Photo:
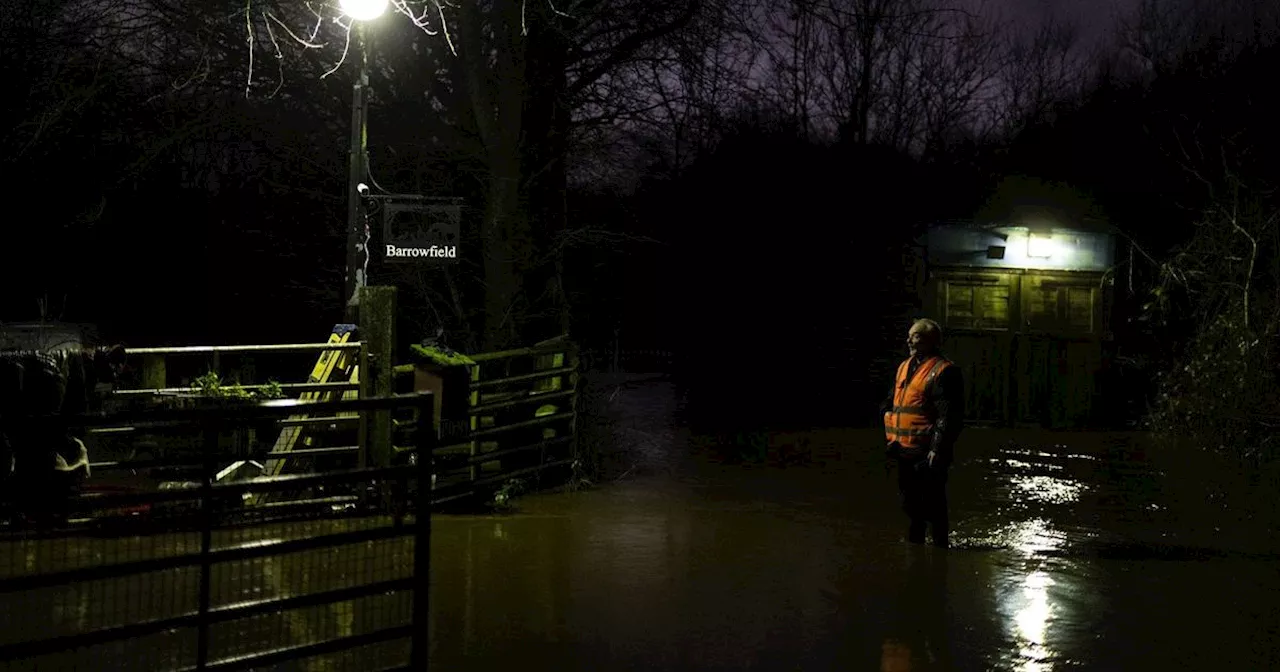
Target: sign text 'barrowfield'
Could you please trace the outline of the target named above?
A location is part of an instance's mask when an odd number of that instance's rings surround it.
[[[455,245],[442,246],[416,247],[401,247],[389,244],[385,246],[385,256],[390,258],[409,257],[443,258],[454,259],[457,255],[457,249]]]
[[[434,198],[407,196],[382,196],[383,236],[376,248],[383,252],[382,260],[389,263],[444,264],[457,263],[461,238],[461,200],[452,198]]]

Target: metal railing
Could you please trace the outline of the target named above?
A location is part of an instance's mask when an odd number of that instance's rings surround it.
[[[676,365],[676,356],[673,351],[658,349],[625,349],[610,348],[586,350],[581,353],[582,369],[589,371],[608,373],[635,373],[639,374],[658,373],[671,373]]]
[[[323,362],[326,355],[341,358],[352,352],[351,358],[334,360],[325,366],[328,370],[343,360],[343,380],[317,381],[314,377],[296,383],[234,384],[238,391],[247,393],[271,389],[289,396],[317,399],[330,399],[368,396],[368,344],[363,341],[342,341],[335,337],[349,333],[336,329],[330,341],[322,343],[301,343],[130,348],[127,352],[128,356],[142,359],[142,378],[147,387],[114,390],[111,395],[117,405],[128,405],[130,400],[179,396],[204,397],[204,391],[197,387],[177,387],[167,384],[169,358],[212,356],[210,371],[222,375],[221,354],[294,353],[317,353]],[[280,420],[277,431],[277,449],[265,455],[264,471],[276,473],[287,465],[308,466],[315,462],[298,462],[295,458],[345,455],[351,459],[351,463],[362,467],[369,463],[369,418],[367,413],[317,417],[294,417]],[[119,435],[134,432],[130,427],[96,428],[89,433]],[[117,460],[109,459],[91,463],[91,469],[114,469],[120,466]],[[327,446],[309,446],[317,437]],[[331,433],[335,430],[354,433],[345,437]],[[243,463],[238,460],[228,461],[228,469]],[[252,442],[257,437],[251,433],[241,439]],[[295,450],[294,445],[309,445]]]
[[[440,502],[481,494],[505,482],[530,477],[539,481],[547,470],[571,467],[575,461],[580,369],[576,347],[564,338],[535,346],[470,356],[474,363],[466,366],[466,390],[446,391],[445,395],[467,394],[466,417],[445,418],[445,429],[436,452],[435,472],[440,480],[433,496]],[[414,365],[396,366],[397,375],[412,376]]]
[[[220,354],[255,353],[287,353],[339,351],[343,352],[358,351],[357,361],[362,364],[368,361],[367,344],[363,341],[340,343],[262,344],[215,346],[183,346],[128,348],[128,356],[157,357],[210,355],[212,359],[212,371],[220,372]],[[295,392],[320,391],[341,392],[354,389],[362,389],[360,382],[327,382],[323,383],[282,383],[277,386],[283,391]],[[193,392],[191,387],[160,387],[114,390],[113,394],[119,396],[174,394]],[[244,390],[264,389],[267,385],[241,385]]]
[[[83,492],[58,503],[57,518],[40,511],[36,528],[0,528],[0,668],[39,669],[246,670],[320,657],[343,668],[341,656],[358,654],[349,669],[426,669],[430,522],[430,484],[432,460],[416,458],[431,453],[436,438],[430,393],[381,398],[325,402],[277,401],[223,408],[167,410],[31,420],[80,429],[117,427],[195,429],[205,440],[195,485],[110,492]],[[220,483],[215,480],[220,458],[212,439],[224,428],[301,414],[360,412],[415,408],[410,458],[401,465]],[[321,508],[246,506],[247,495],[266,492],[307,492]],[[336,492],[349,495],[341,510],[331,505]],[[91,478],[81,488],[93,490]]]

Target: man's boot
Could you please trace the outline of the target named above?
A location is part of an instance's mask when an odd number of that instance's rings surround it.
[[[926,522],[919,520],[912,520],[908,528],[907,539],[908,543],[921,544],[925,543],[926,526]]]
[[[942,523],[934,523],[931,527],[931,540],[933,545],[942,548],[949,548],[949,525],[944,522]]]

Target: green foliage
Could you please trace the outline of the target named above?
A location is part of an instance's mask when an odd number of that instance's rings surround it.
[[[735,433],[732,444],[738,458],[750,462],[763,462],[767,460],[770,438],[768,432],[756,431],[740,432]]]
[[[1193,237],[1160,265],[1158,278],[1144,302],[1138,319],[1175,346],[1156,377],[1158,391],[1148,417],[1150,428],[1170,439],[1191,441],[1195,446],[1256,463],[1275,458],[1274,430],[1280,423],[1277,365],[1280,361],[1280,345],[1275,336],[1280,325],[1280,303],[1277,298],[1280,287],[1280,232],[1265,190],[1249,187],[1232,177],[1223,193],[1196,226]]]
[[[1179,438],[1192,441],[1195,446],[1252,459],[1268,459],[1273,451],[1274,426],[1270,421],[1277,420],[1276,393],[1275,353],[1270,343],[1245,327],[1239,313],[1219,316],[1204,326],[1186,346],[1174,365],[1158,375],[1159,392],[1150,416],[1151,428],[1171,439]]]
[[[285,395],[278,381],[270,380],[261,387],[245,388],[237,382],[227,383],[215,371],[210,371],[192,381],[192,391],[203,396],[226,399],[239,399],[249,401],[260,401],[285,398]]]
[[[500,509],[506,509],[512,507],[514,499],[526,491],[526,483],[521,479],[513,478],[506,481],[494,494],[492,502],[494,507]]]
[[[572,474],[568,482],[565,484],[564,489],[570,492],[589,488],[594,484],[591,476],[593,472],[586,462],[582,459],[574,459],[571,464]]]

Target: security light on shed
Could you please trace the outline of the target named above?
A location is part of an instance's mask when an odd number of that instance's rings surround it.
[[[1045,259],[1052,257],[1055,250],[1055,242],[1052,238],[1042,235],[1030,234],[1028,238],[1028,246],[1027,257]]]
[[[1004,259],[1006,248],[1005,246],[996,246],[988,246],[986,253],[986,258],[997,260]]]
[[[370,21],[376,19],[386,12],[388,5],[388,0],[340,0],[339,6],[346,15],[357,21]]]

